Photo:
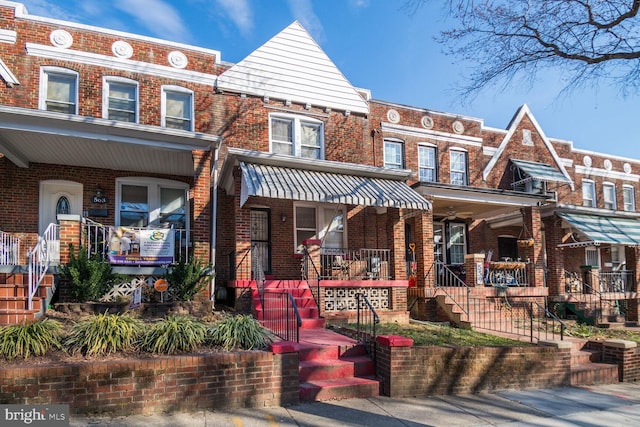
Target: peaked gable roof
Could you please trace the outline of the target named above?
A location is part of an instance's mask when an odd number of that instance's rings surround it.
[[[298,21],[295,21],[244,59],[227,70],[218,77],[216,87],[220,90],[242,93],[291,101],[296,103],[307,104],[339,110],[368,114],[369,110],[368,104],[344,76],[326,54]]]
[[[531,112],[528,106],[525,103],[518,111],[509,125],[508,130],[498,148],[488,163],[483,172],[483,180],[487,179],[491,171],[505,151],[508,144],[524,117],[528,116],[531,122],[554,160],[560,172],[566,179],[573,191],[574,187],[574,183],[563,164],[560,158],[539,124]]]

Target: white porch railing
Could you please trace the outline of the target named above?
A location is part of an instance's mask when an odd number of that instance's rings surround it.
[[[18,265],[20,257],[20,239],[17,237],[9,234],[5,232],[0,231],[0,265]]]
[[[59,261],[59,226],[53,223],[48,226],[43,235],[38,237],[38,241],[35,247],[28,252],[28,279],[29,293],[28,306],[29,310],[33,309],[33,298],[37,292],[39,286],[46,274],[50,265],[54,261]]]
[[[390,271],[390,249],[373,249],[363,248],[359,249],[337,248],[323,248],[321,256],[321,279],[326,280],[389,280],[393,278]]]

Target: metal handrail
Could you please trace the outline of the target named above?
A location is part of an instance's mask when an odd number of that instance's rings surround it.
[[[35,247],[28,251],[28,285],[29,289],[28,296],[28,306],[29,310],[33,310],[33,298],[37,292],[39,287],[49,268],[51,261],[50,242],[59,241],[59,228],[58,224],[50,223],[43,235],[38,237],[38,241]]]
[[[313,259],[310,255],[306,246],[303,246],[303,256],[302,261],[301,272],[302,280],[306,281],[308,286],[311,288],[309,280],[308,268],[309,264],[312,266],[315,273],[317,282],[315,295],[312,291],[317,306],[320,307],[320,302],[321,276],[320,271]]]
[[[544,312],[546,318],[551,318],[553,322],[551,330],[552,338],[556,337],[555,336],[555,328],[554,324],[557,322],[560,326],[560,341],[564,340],[564,336],[566,328],[566,324],[554,314],[545,307],[534,301],[530,305],[530,327],[531,333],[530,337],[532,343],[534,338],[534,329],[533,318],[534,320],[533,309],[534,305]],[[547,324],[545,321],[545,336],[549,330],[546,328]],[[538,340],[540,340],[540,336],[538,336]]]
[[[18,265],[20,258],[20,238],[17,237],[5,232],[0,231],[0,265]]]
[[[593,308],[593,310],[596,314],[596,318],[602,323],[604,316],[603,306],[606,304],[610,310],[611,309],[621,313],[621,310],[619,306],[604,297],[603,292],[600,292],[591,285],[582,280],[576,272],[570,272],[565,270],[565,281],[569,278],[570,280],[578,283],[581,296],[582,295],[591,295],[596,297],[598,306]],[[584,300],[585,304],[589,304],[589,302]],[[626,319],[626,312],[625,317]]]
[[[469,286],[463,281],[441,261],[435,261],[425,276],[425,283],[426,283],[430,274],[433,274],[433,282],[435,286],[435,295],[439,292],[444,293],[453,303],[455,305],[467,316],[467,320],[470,320],[470,296],[471,290]],[[446,289],[447,287],[438,282],[437,277],[439,277],[438,271],[435,269],[442,269],[445,276],[449,276],[454,285],[455,286],[449,286],[453,288],[466,289],[466,309],[460,305],[454,296]]]
[[[299,330],[302,325],[302,320],[294,298],[291,293],[283,292],[265,291],[263,297],[263,317],[262,321],[263,325],[273,331],[275,335],[286,341],[292,341],[299,342]]]
[[[372,357],[375,364],[376,356],[376,325],[380,323],[379,317],[374,308],[363,293],[356,293],[357,313],[357,318],[356,337],[358,341],[362,342],[366,349],[368,354]]]

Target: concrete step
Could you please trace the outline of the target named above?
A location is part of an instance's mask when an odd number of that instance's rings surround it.
[[[351,378],[345,378],[329,380],[323,380],[304,382],[300,383],[300,401],[306,402],[336,400],[336,399],[367,398],[379,396],[379,390],[380,386],[379,381],[371,378],[365,378],[353,377]]]
[[[307,319],[303,318],[302,321],[301,329],[310,329],[325,328],[326,324],[326,320],[324,319],[319,318],[311,319]]]
[[[570,384],[573,386],[599,385],[606,384],[614,384],[619,382],[618,366],[615,364],[593,363],[585,363],[575,366],[572,365],[570,372]]]

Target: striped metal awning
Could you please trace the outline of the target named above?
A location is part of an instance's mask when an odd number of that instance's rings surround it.
[[[515,159],[511,159],[511,162],[527,175],[529,179],[535,179],[541,181],[565,183],[571,183],[570,179],[566,177],[563,173],[548,164]]]
[[[573,227],[582,233],[595,244],[603,243],[630,246],[640,246],[640,221],[630,218],[621,218],[563,212],[559,212],[558,215]]]
[[[337,173],[333,173],[268,165],[241,162],[242,182],[241,205],[245,203],[250,196],[254,196],[302,201],[319,202],[367,206],[431,210],[431,204],[403,181]]]

